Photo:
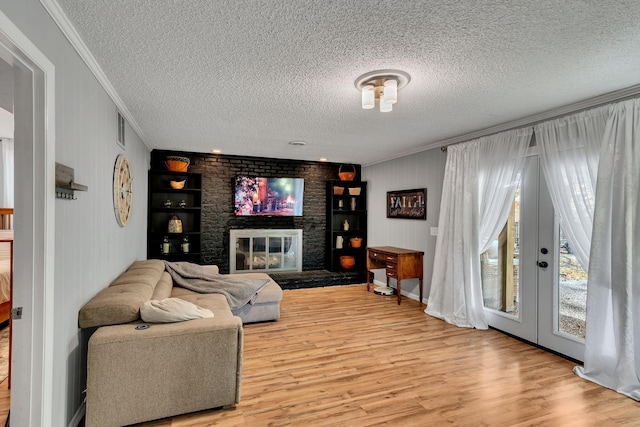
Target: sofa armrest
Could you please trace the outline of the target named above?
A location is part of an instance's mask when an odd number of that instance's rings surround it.
[[[122,426],[216,407],[232,405],[239,402],[242,370],[243,333],[241,320],[236,316],[221,316],[168,324],[152,324],[146,329],[135,329],[143,323],[108,326],[99,328],[89,340],[87,368],[87,426]]]
[[[206,268],[206,269],[210,270],[215,273],[219,273],[219,269],[217,265],[203,265],[202,267]]]

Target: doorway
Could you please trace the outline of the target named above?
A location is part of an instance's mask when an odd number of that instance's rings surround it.
[[[22,307],[22,318],[12,323],[13,337],[11,408],[11,418],[21,425],[42,426],[51,424],[52,413],[53,341],[53,303],[55,199],[55,184],[53,180],[55,165],[55,68],[40,50],[0,11],[0,57],[12,67],[14,91],[15,184],[15,211],[20,213],[20,218],[14,222],[14,282],[21,284],[13,292],[13,307]]]
[[[14,136],[13,101],[13,68],[5,61],[0,58],[0,422],[4,421],[8,416],[10,404],[11,358],[11,324],[10,315],[12,304],[12,281],[13,223],[16,216],[13,210],[14,204],[14,156],[13,142]]]
[[[584,338],[586,310],[586,289],[587,275],[576,259],[558,224],[548,190],[540,169],[538,155],[532,155],[527,158],[509,218],[499,237],[486,252],[481,255],[481,268],[485,314],[490,326],[540,346],[582,362],[584,353]]]

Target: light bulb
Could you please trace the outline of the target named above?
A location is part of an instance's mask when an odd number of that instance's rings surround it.
[[[382,96],[380,99],[380,112],[391,112],[392,110],[392,106],[393,104],[386,102]]]
[[[362,109],[371,109],[375,107],[375,100],[374,85],[366,85],[362,87]]]
[[[385,102],[389,104],[393,104],[397,102],[397,82],[395,79],[391,79],[384,82],[384,92],[383,97]]]

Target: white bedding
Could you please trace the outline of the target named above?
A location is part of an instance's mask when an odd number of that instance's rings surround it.
[[[0,260],[0,303],[10,300],[10,271],[9,260]]]
[[[5,242],[0,242],[0,303],[11,300],[10,299],[10,244]],[[13,231],[2,231],[0,234],[0,240],[13,239]]]

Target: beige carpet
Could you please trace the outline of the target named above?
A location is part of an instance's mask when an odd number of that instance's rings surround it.
[[[4,381],[8,375],[8,368],[9,346],[9,327],[7,326],[0,330],[0,382]]]

